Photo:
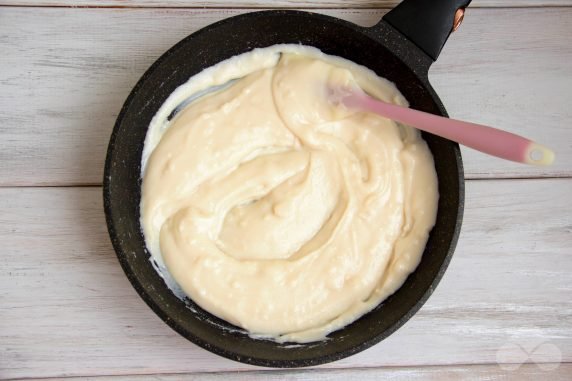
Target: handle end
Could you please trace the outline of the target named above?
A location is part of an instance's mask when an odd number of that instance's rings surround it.
[[[428,55],[435,62],[451,32],[457,29],[463,18],[464,14],[464,10],[472,0],[404,0],[382,18]]]
[[[529,164],[541,166],[548,166],[552,164],[555,160],[555,153],[550,149],[540,144],[531,141],[525,152],[525,156],[523,162]]]

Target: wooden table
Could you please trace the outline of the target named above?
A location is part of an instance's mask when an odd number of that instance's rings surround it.
[[[544,169],[503,162],[464,148],[467,183],[465,221],[456,254],[440,286],[419,313],[389,339],[353,357],[310,370],[286,371],[264,370],[220,358],[188,342],[165,325],[139,298],[122,272],[108,238],[102,209],[101,180],[107,144],[117,113],[136,80],[159,55],[187,34],[225,17],[266,7],[310,8],[364,25],[373,25],[396,0],[279,0],[274,2],[253,0],[208,0],[189,2],[178,0],[1,0],[0,13],[0,304],[0,379],[99,376],[97,380],[179,380],[183,373],[193,380],[281,380],[361,380],[387,378],[422,379],[570,379],[572,375],[572,64],[572,0],[474,0],[459,31],[453,35],[429,76],[452,116],[501,127],[535,139],[554,148],[558,155],[556,165]]]

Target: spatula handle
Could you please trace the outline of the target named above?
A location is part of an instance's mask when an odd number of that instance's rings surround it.
[[[550,165],[554,160],[555,156],[553,151],[524,137],[509,132],[478,124],[451,119],[376,100],[364,94],[354,94],[343,99],[344,104],[351,107],[357,107],[377,114],[393,120],[448,139],[490,155],[517,162],[538,165]]]

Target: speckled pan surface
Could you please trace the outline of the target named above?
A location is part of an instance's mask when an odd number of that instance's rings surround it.
[[[452,256],[460,230],[463,211],[464,181],[459,145],[431,135],[423,135],[433,154],[439,181],[440,196],[437,222],[431,233],[421,263],[397,292],[372,311],[348,326],[329,335],[328,340],[306,344],[280,344],[272,341],[252,339],[242,330],[204,311],[190,300],[182,301],[173,294],[151,265],[139,224],[140,180],[141,155],[147,128],[153,116],[172,91],[202,70],[232,56],[257,48],[282,43],[299,43],[316,47],[327,54],[340,56],[366,66],[395,83],[414,108],[442,115],[447,113],[427,80],[427,73],[432,60],[418,48],[383,21],[371,28],[365,28],[334,18],[300,11],[265,11],[236,16],[211,25],[192,34],[167,51],[142,77],[127,99],[119,115],[110,140],[105,167],[103,195],[108,230],[120,263],[135,289],[156,314],[176,331],[196,344],[210,351],[233,360],[255,365],[274,367],[303,367],[335,361],[361,351],[387,337],[414,315],[431,294],[442,276]]]

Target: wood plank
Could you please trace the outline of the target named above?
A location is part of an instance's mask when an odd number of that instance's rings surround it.
[[[202,0],[190,2],[183,0],[5,0],[6,5],[29,6],[68,6],[91,7],[162,7],[201,8],[206,7],[219,8],[392,8],[401,0],[317,0],[313,1],[305,0],[219,0]],[[535,7],[558,6],[572,6],[572,0],[481,0],[472,2],[471,7]]]
[[[0,188],[0,241],[4,247],[0,261],[0,375],[7,378],[235,371],[260,369],[223,359],[193,345],[172,331],[138,297],[121,270],[108,239],[103,216],[100,188]],[[493,180],[468,182],[465,221],[457,251],[446,275],[430,300],[415,317],[390,338],[367,351],[321,368],[516,363],[527,361],[537,363],[572,362],[572,205],[569,201],[572,179],[545,179],[541,180]]]
[[[234,372],[182,374],[163,374],[116,376],[76,377],[66,378],[65,381],[121,381],[125,380],[144,381],[217,381],[222,380],[247,381],[280,381],[286,379],[290,381],[373,381],[377,380],[438,381],[450,381],[463,379],[472,380],[503,381],[509,379],[524,381],[535,381],[539,379],[548,377],[553,381],[569,381],[569,376],[572,372],[572,364],[539,364],[546,369],[542,369],[538,364],[524,364],[513,370],[504,369],[497,365],[488,365],[435,366],[427,367],[394,367],[372,368],[312,370],[295,370],[244,372]],[[57,379],[42,379],[42,381],[54,381]]]
[[[0,10],[0,47],[3,53],[0,63],[0,138],[3,144],[0,154],[0,186],[100,184],[107,143],[117,114],[130,90],[144,70],[164,51],[189,33],[213,22],[248,10],[225,10],[18,8],[8,8]],[[543,8],[539,9],[476,9],[469,11],[462,29],[453,36],[431,73],[432,80],[452,116],[494,125],[535,139],[554,148],[558,155],[556,164],[549,168],[537,168],[503,162],[469,150],[464,150],[467,177],[472,178],[495,177],[555,177],[572,176],[572,110],[569,106],[572,94],[572,46],[566,38],[554,37],[572,35],[572,8]],[[322,10],[322,12],[365,25],[372,25],[384,14],[384,10]]]

